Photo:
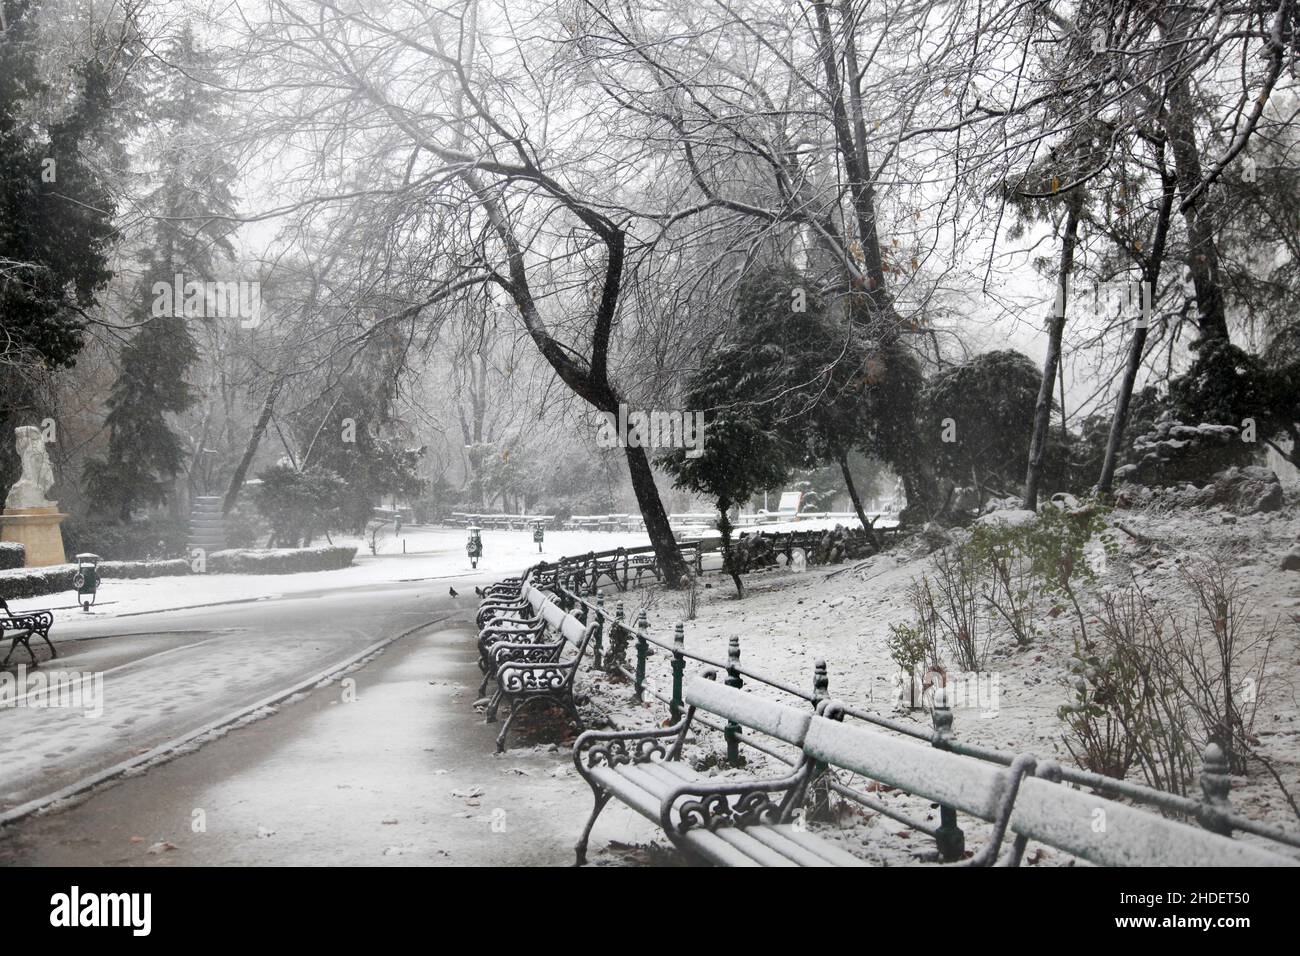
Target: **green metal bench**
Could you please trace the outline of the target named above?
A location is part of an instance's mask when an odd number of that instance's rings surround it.
[[[690,709],[675,726],[659,729],[583,733],[573,747],[575,766],[594,791],[594,807],[576,847],[577,862],[583,863],[592,827],[604,806],[615,798],[658,824],[672,843],[692,857],[717,865],[869,865],[791,822],[818,773],[843,769],[992,823],[986,845],[959,866],[1018,865],[1030,839],[1097,864],[1112,866],[1295,866],[1298,861],[1234,839],[1055,782],[1056,764],[1022,754],[1008,767],[950,753],[866,727],[842,723],[840,703],[824,700],[815,713],[777,704],[717,683],[707,674],[690,682],[684,697]],[[697,708],[800,749],[800,760],[789,775],[771,778],[718,778],[696,771],[681,760],[681,752]]]
[[[684,694],[688,709],[682,720],[669,728],[621,731],[589,731],[577,738],[573,754],[576,768],[593,790],[595,805],[576,847],[577,864],[585,862],[588,840],[596,819],[612,797],[660,825],[673,844],[694,858],[722,866],[866,866],[865,862],[792,822],[812,778],[816,763],[805,757],[789,775],[767,779],[721,780],[699,772],[681,760],[681,750],[698,709],[801,748],[814,714],[768,702],[705,677],[692,680]]]

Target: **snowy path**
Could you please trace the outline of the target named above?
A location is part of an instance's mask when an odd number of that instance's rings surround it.
[[[130,627],[155,629],[155,633],[89,635],[86,625],[75,629],[81,639],[59,640],[60,657],[27,674],[27,681],[58,677],[83,694],[64,698],[65,706],[38,706],[40,694],[31,694],[22,706],[8,706],[0,716],[0,810],[6,810],[140,753],[257,701],[372,644],[448,613],[446,592],[426,584],[408,584],[356,594],[326,594],[215,609],[161,613],[133,619]],[[102,701],[91,692],[102,686]],[[126,630],[126,622],[116,622],[116,630]]]
[[[497,727],[484,724],[471,708],[477,681],[471,630],[463,625],[422,631],[403,639],[355,673],[355,701],[345,701],[339,683],[324,686],[272,716],[236,730],[198,750],[102,790],[63,812],[35,817],[12,829],[0,846],[1,865],[570,865],[573,843],[590,808],[590,792],[573,769],[566,746],[522,748],[497,757],[492,750]],[[613,809],[602,818],[598,841],[644,842],[654,834],[651,824]],[[592,856],[595,863],[645,862],[644,858],[607,849]]]

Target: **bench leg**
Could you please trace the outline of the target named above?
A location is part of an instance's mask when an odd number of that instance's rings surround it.
[[[594,806],[590,816],[575,847],[576,858],[575,865],[580,866],[586,864],[586,855],[590,834],[599,815],[611,797],[610,793],[603,789],[593,788],[594,796]]]
[[[502,693],[499,687],[497,691],[493,696],[485,712],[485,723],[491,723],[496,722],[498,711],[502,697]]]
[[[564,705],[572,717],[576,725],[577,730],[580,732],[585,729],[585,725],[577,708],[575,700],[571,693],[564,699]]]
[[[51,651],[51,659],[57,658],[57,652],[54,646],[50,640],[47,633],[41,631],[41,636]]]
[[[492,677],[490,670],[485,672],[485,674],[478,690],[478,697],[482,698],[486,693],[487,686]]]
[[[511,701],[510,713],[506,720],[496,741],[496,753],[502,753],[506,748],[506,743],[510,727],[515,719],[528,702],[528,698]],[[494,719],[496,711],[492,711]]]

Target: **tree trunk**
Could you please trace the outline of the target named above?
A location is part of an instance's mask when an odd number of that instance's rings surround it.
[[[837,458],[854,508],[873,548],[877,551],[881,550],[874,528],[873,522],[868,520],[849,467],[847,454],[841,453]]]
[[[274,406],[283,385],[283,379],[277,378],[272,384],[239,464],[231,478],[223,502],[222,512],[224,516],[231,512],[236,503],[248,470],[256,453],[258,446],[273,412]]]
[[[1142,315],[1133,332],[1110,430],[1103,464],[1097,487],[1098,494],[1108,494],[1111,490],[1120,448],[1127,422],[1132,394],[1141,364],[1150,319],[1149,315]],[[1160,275],[1173,206],[1175,185],[1166,168],[1162,148],[1158,155],[1163,185],[1163,196],[1150,253],[1143,271],[1143,281],[1150,292],[1152,313],[1154,313]],[[1140,292],[1144,306],[1146,296]]]
[[[677,588],[686,572],[685,565],[670,526],[667,514],[660,499],[649,460],[644,448],[629,446],[624,448],[632,485],[662,576],[663,583],[670,588]]]
[[[1052,398],[1060,355],[1066,311],[1068,287],[1073,265],[1078,225],[1083,197],[1082,189],[1077,187],[1068,198],[1067,214],[1057,286],[1057,299],[1049,329],[1049,338],[1043,373],[1036,405],[1023,505],[1026,510],[1036,510],[1048,435]]]
[[[1208,191],[1202,190],[1183,211],[1188,240],[1187,264],[1195,288],[1199,317],[1200,339],[1202,343],[1217,338],[1225,341],[1229,340],[1211,200]],[[1176,73],[1179,67],[1175,65],[1175,77],[1168,88],[1166,130],[1174,160],[1175,173],[1180,194],[1187,200],[1201,187],[1202,171],[1194,124],[1197,111],[1188,76]],[[1189,10],[1176,14],[1169,35],[1171,53],[1186,54],[1190,49],[1186,39],[1189,31],[1188,19],[1196,15]]]
[[[728,514],[731,503],[725,499],[719,499],[717,505],[719,513],[719,519],[717,526],[720,532],[724,563],[724,568],[731,577],[736,588],[738,598],[744,598],[744,590],[741,578],[737,571],[733,560],[731,546],[731,532],[732,528]]]

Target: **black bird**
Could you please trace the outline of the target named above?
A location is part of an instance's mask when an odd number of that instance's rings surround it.
[[[452,598],[458,597],[458,593],[453,587],[449,587],[449,593]]]
[[[476,594],[481,598],[485,597],[485,593],[483,589],[479,586],[475,586],[474,590],[475,590]]]

